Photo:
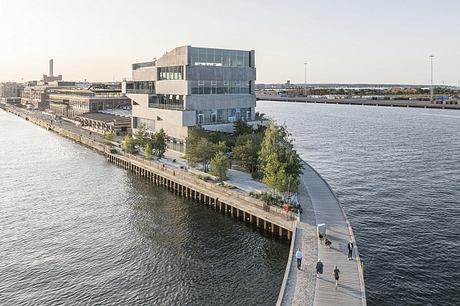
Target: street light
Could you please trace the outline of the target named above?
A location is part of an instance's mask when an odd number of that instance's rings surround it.
[[[306,96],[307,79],[307,64],[309,63],[305,62],[304,63],[305,71],[304,86],[304,96]]]
[[[434,55],[430,55],[429,57],[430,57],[431,73],[431,78],[430,95],[430,102],[433,103],[433,63]]]

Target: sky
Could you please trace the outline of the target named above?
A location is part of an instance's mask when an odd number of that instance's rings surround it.
[[[257,83],[304,82],[305,62],[307,62],[307,83],[369,83],[430,84],[430,54],[434,55],[434,84],[458,85],[460,78],[460,0],[363,0],[293,1],[251,0],[212,1],[176,0],[122,0],[55,1],[51,0],[0,0],[0,81],[38,80],[48,71],[48,60],[54,58],[54,74],[62,74],[65,80],[118,81],[131,76],[131,63],[151,60],[178,46],[187,45],[205,47],[256,50]]]

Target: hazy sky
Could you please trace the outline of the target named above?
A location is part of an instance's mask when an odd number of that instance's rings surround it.
[[[256,50],[257,82],[304,82],[304,61],[308,62],[308,82],[317,83],[343,82],[348,83],[405,83],[428,84],[430,79],[429,54],[435,54],[435,83],[456,85],[460,78],[460,0],[378,0],[279,1],[233,0],[229,1],[183,0],[143,1],[139,0],[105,1],[0,0],[0,81],[38,79],[48,71],[48,59],[54,58],[54,74],[62,74],[66,80],[119,80],[130,75],[130,65],[135,62],[148,60],[180,45]]]

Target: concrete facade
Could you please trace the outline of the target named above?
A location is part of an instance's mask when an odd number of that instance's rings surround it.
[[[10,104],[19,104],[21,101],[21,96],[24,89],[24,85],[22,83],[10,82],[6,82],[4,83],[0,83],[0,101]]]
[[[162,128],[176,145],[168,147],[175,150],[183,151],[186,138],[190,127],[200,126],[206,129],[229,132],[233,131],[233,123],[237,120],[243,120],[251,123],[255,121],[255,108],[256,104],[255,89],[256,70],[255,65],[255,51],[249,51],[203,48],[198,48],[190,46],[182,46],[169,51],[159,58],[148,62],[137,63],[132,65],[132,81],[123,81],[123,90],[132,101],[133,119],[133,130],[144,124],[151,132],[155,132]]]

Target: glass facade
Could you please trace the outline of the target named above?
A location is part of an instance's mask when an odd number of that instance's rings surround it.
[[[155,91],[155,82],[153,81],[130,81],[126,83],[126,93],[143,94],[154,93]]]
[[[192,65],[219,66],[232,67],[250,67],[250,51],[228,50],[219,49],[203,48],[193,48],[193,47],[189,49],[189,63]]]
[[[192,94],[251,94],[250,81],[190,81],[191,91]]]
[[[158,70],[158,79],[161,80],[183,80],[184,78],[184,67],[182,66],[173,66],[171,67],[159,67]]]
[[[149,107],[152,108],[170,109],[175,110],[183,110],[184,108],[184,96],[182,95],[155,95],[157,96],[153,96],[149,97]]]
[[[238,120],[249,121],[251,118],[251,108],[230,108],[228,109],[202,110],[196,112],[196,120],[197,124],[204,124],[223,123],[234,122]]]
[[[155,130],[155,122],[154,120],[138,117],[133,117],[133,128],[138,128],[143,125],[150,131],[154,132]]]

